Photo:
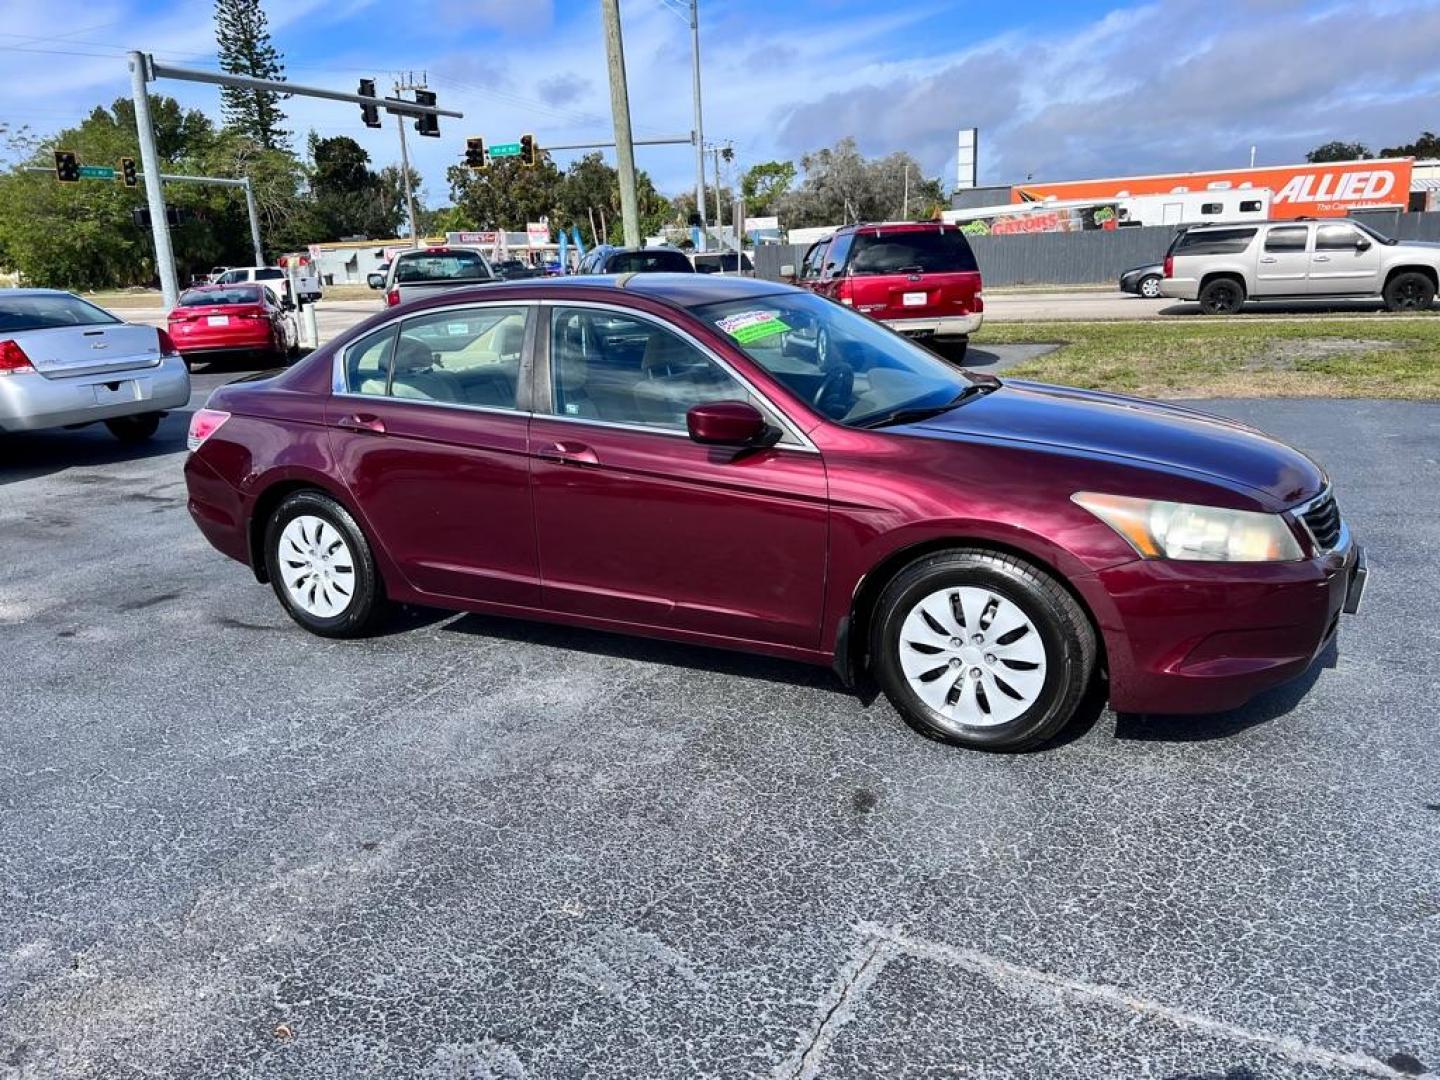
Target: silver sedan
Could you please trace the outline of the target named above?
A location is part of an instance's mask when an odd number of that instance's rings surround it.
[[[45,289],[0,289],[0,433],[73,426],[103,421],[117,438],[131,443],[151,437],[165,411],[186,406],[190,396],[190,381],[185,363],[166,333],[149,326],[129,324],[69,292]]]

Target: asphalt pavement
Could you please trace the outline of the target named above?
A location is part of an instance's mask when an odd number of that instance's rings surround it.
[[[825,671],[744,656],[489,618],[415,613],[371,641],[330,643],[299,631],[246,569],[209,549],[187,517],[181,469],[186,415],[171,415],[152,448],[123,448],[101,430],[0,437],[0,639],[4,644],[0,699],[0,1077],[645,1078],[939,1077],[1224,1080],[1409,1076],[1440,1068],[1440,573],[1440,405],[1344,401],[1209,401],[1205,407],[1269,428],[1325,462],[1373,569],[1365,611],[1345,621],[1338,650],[1304,679],[1230,715],[1171,719],[1093,713],[1054,747],[1020,757],[961,752],[916,737],[883,701],[850,696]],[[197,377],[197,403],[222,376]]]

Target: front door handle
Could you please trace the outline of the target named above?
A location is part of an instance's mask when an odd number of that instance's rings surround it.
[[[1278,261],[1275,257],[1262,257],[1260,260],[1261,263],[1266,264],[1272,264]]]
[[[593,450],[585,444],[573,441],[553,442],[542,447],[539,454],[543,459],[564,464],[583,465],[591,465],[598,464],[598,458]]]
[[[1329,256],[1320,255],[1316,255],[1313,259],[1314,262],[1327,262],[1331,261]]]
[[[343,429],[363,433],[383,434],[387,431],[383,420],[373,414],[363,413],[357,413],[346,417],[339,421],[337,426]]]

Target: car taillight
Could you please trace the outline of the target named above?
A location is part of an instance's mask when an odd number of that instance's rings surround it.
[[[972,313],[977,312],[982,312],[984,309],[984,296],[983,291],[977,291],[974,295],[971,307]]]
[[[1173,255],[1167,254],[1164,260],[1163,267],[1163,277],[1169,279],[1173,277]]]
[[[0,375],[5,375],[26,372],[32,372],[34,368],[28,356],[17,342],[10,340],[2,340],[0,344]]]
[[[174,340],[167,331],[163,329],[157,330],[160,350],[162,357],[171,357],[180,355],[179,351]]]
[[[395,287],[386,293],[386,298],[387,306],[397,306],[400,302],[400,296],[398,287]]]
[[[231,413],[203,408],[192,415],[187,438],[187,445],[190,451],[195,451],[230,418]]]
[[[847,278],[842,278],[837,288],[836,297],[840,303],[849,306],[853,306],[854,301],[851,281]]]

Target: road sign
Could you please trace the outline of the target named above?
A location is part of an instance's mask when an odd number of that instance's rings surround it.
[[[116,168],[109,166],[103,166],[81,165],[78,172],[80,179],[103,180],[113,181],[116,177]]]
[[[493,158],[500,157],[519,157],[523,151],[520,142],[515,143],[499,144],[494,144],[489,147],[489,156]]]

